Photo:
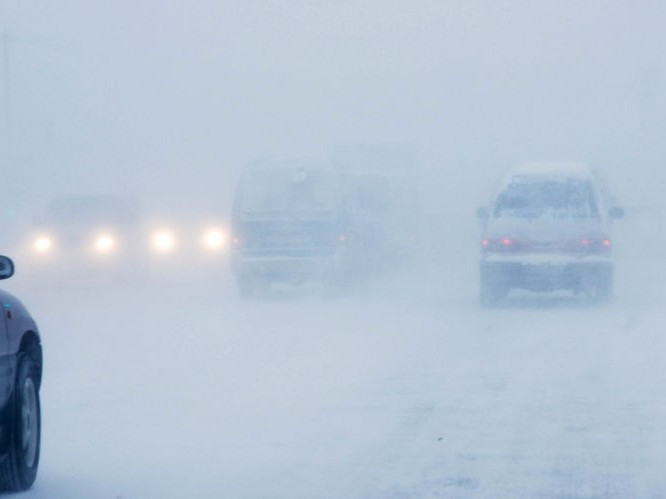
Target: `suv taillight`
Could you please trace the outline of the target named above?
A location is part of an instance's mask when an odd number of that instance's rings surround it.
[[[576,249],[580,251],[589,252],[609,252],[611,248],[612,244],[610,239],[606,238],[584,238],[571,245]]]
[[[611,243],[610,239],[604,238],[585,238],[572,241],[554,242],[522,241],[506,237],[501,238],[483,238],[481,241],[481,247],[484,252],[516,252],[520,251],[525,252],[573,252],[606,253],[610,251],[611,247]]]
[[[514,251],[518,249],[521,245],[516,239],[506,238],[482,238],[481,243],[482,249],[486,251]]]

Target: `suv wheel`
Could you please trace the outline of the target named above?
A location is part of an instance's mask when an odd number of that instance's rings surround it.
[[[586,272],[581,278],[580,289],[587,300],[588,301],[594,303],[601,303],[609,301],[612,295],[613,284],[612,271],[610,270],[604,269],[602,270]]]
[[[482,306],[487,307],[495,306],[508,294],[509,290],[507,286],[496,282],[491,282],[486,278],[483,275],[480,282],[480,302]]]

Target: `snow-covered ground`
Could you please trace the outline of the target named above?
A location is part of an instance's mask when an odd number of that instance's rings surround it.
[[[618,295],[613,304],[599,308],[584,306],[568,297],[515,296],[503,307],[488,311],[477,306],[475,256],[469,254],[455,266],[442,259],[340,299],[324,299],[287,293],[262,302],[239,300],[230,276],[112,286],[71,285],[54,289],[18,277],[6,287],[19,293],[41,324],[46,362],[43,390],[43,454],[37,483],[24,497],[72,498],[221,497],[656,497],[666,495],[666,386],[663,290],[663,265],[638,265],[629,247],[618,272]]]

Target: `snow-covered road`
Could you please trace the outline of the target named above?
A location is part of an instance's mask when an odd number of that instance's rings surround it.
[[[330,300],[289,295],[265,301],[245,302],[238,298],[229,277],[185,283],[165,282],[118,287],[70,286],[56,291],[17,279],[13,286],[36,316],[42,328],[46,362],[43,390],[43,450],[40,475],[26,498],[339,497],[657,497],[666,495],[666,371],[664,367],[666,313],[654,268],[618,274],[618,298],[603,308],[586,307],[569,298],[514,297],[505,307],[487,311],[477,306],[473,264],[453,270],[449,267],[426,268],[418,277],[400,278],[349,297]],[[639,290],[629,284],[641,281],[654,283]]]

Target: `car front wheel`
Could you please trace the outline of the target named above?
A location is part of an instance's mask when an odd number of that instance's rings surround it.
[[[38,367],[33,359],[27,353],[19,353],[16,383],[14,389],[12,406],[10,411],[6,428],[9,434],[9,443],[7,455],[0,465],[0,489],[8,491],[19,491],[28,489],[33,483],[36,477],[39,461],[41,433],[41,421],[40,404],[38,388]]]

